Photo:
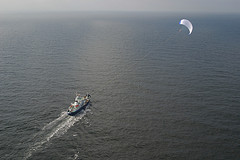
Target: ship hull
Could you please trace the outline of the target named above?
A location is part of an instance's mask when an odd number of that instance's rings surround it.
[[[85,110],[90,101],[90,99],[86,104],[82,106],[78,109],[72,112],[68,112],[68,115],[73,116],[80,112],[80,111]]]

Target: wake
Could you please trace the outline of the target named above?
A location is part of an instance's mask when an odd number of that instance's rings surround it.
[[[87,111],[91,111],[88,109],[84,110],[86,111],[81,112],[75,116],[70,116],[66,113],[68,112],[62,112],[59,117],[54,120],[43,127],[33,138],[34,144],[30,146],[26,153],[24,160],[25,158],[25,160],[31,157],[33,153],[44,147],[44,146],[48,144],[47,142],[48,142],[53,139],[61,136],[65,134],[74,124],[80,120],[85,116]]]
[[[56,119],[46,125],[41,129],[43,130],[50,129],[60,121],[65,118],[67,117],[67,112],[62,112],[60,116]]]

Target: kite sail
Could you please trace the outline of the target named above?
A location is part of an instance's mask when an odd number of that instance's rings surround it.
[[[191,22],[190,21],[186,19],[183,19],[178,23],[181,24],[187,27],[189,31],[189,36],[191,34],[193,30],[193,26]]]

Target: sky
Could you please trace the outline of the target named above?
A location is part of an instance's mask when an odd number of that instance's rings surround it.
[[[220,13],[240,13],[240,0],[0,0],[0,12],[21,12],[30,11],[30,12],[34,11],[38,12],[45,11],[139,11],[162,12],[187,12]]]

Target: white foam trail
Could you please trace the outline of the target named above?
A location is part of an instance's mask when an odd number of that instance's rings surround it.
[[[75,116],[68,116],[66,112],[62,112],[60,116],[56,119],[49,123],[45,126],[42,129],[37,135],[36,137],[40,137],[40,139],[37,139],[35,143],[30,147],[26,155],[25,160],[31,157],[33,153],[40,149],[43,145],[48,142],[54,137],[59,137],[66,133],[68,130],[70,128],[77,122],[83,118],[86,114],[87,111],[91,111],[89,109]]]
[[[79,152],[77,152],[74,156],[74,160],[76,160],[78,157]]]
[[[61,113],[60,117],[59,117],[53,121],[49,123],[42,128],[42,130],[44,130],[52,128],[52,126],[53,126],[60,121],[68,116],[66,111],[65,111]]]
[[[54,131],[49,134],[48,133],[47,140],[48,142],[52,137],[56,136],[60,136],[67,132],[70,127],[71,127],[77,122],[85,116],[86,112],[83,112],[85,113],[79,115],[75,117],[76,116],[69,116],[66,121],[64,121],[58,125]]]

